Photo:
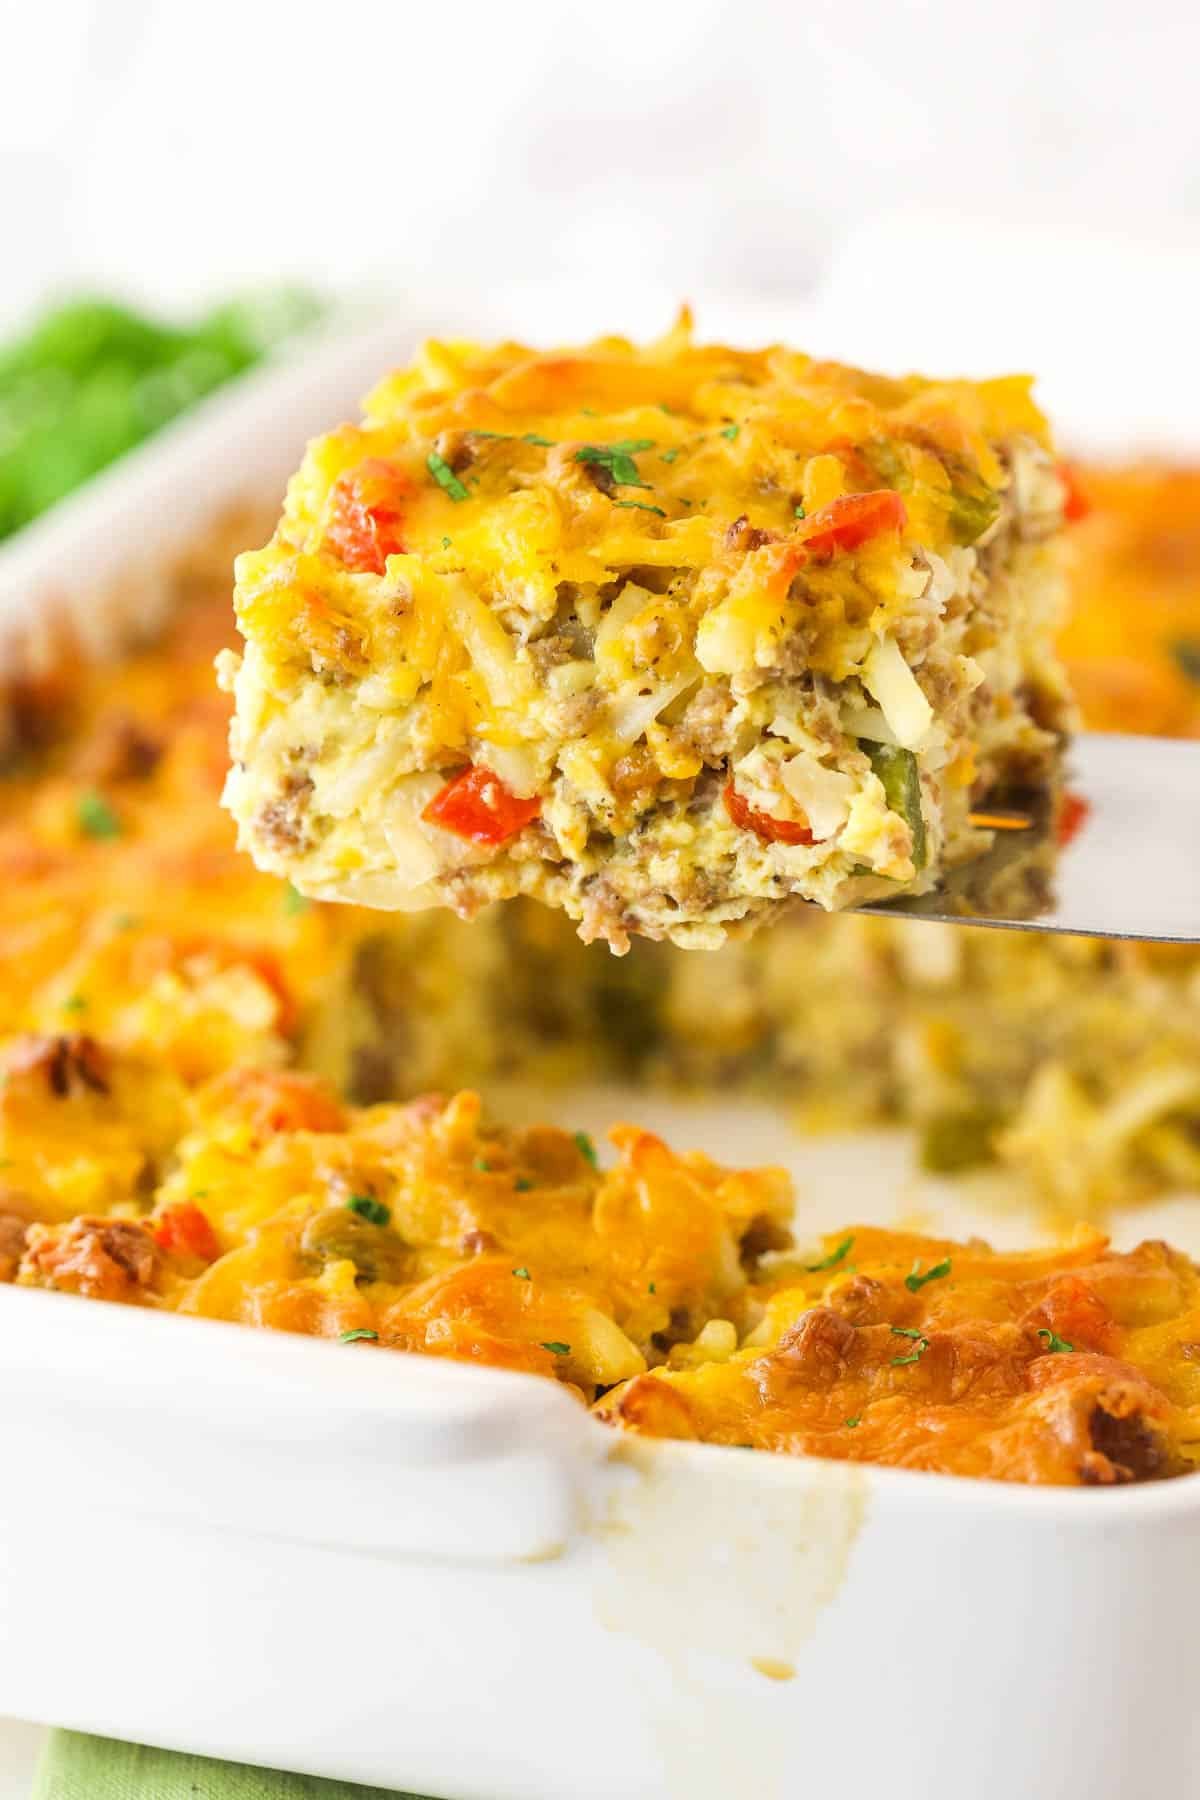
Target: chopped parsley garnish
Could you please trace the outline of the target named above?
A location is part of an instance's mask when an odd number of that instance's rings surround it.
[[[1048,1353],[1062,1353],[1073,1352],[1075,1348],[1072,1344],[1060,1337],[1051,1328],[1039,1328],[1036,1335],[1045,1340]]]
[[[627,439],[608,446],[590,444],[581,446],[576,451],[576,461],[601,467],[607,472],[615,484],[646,488],[651,485],[642,479],[633,456],[640,451],[653,448],[653,440],[639,439]]]
[[[372,1224],[379,1226],[387,1226],[391,1217],[390,1209],[370,1195],[355,1194],[347,1202],[347,1208]]]
[[[793,509],[794,518],[802,520],[806,518],[806,508],[801,504],[796,504]]]
[[[449,496],[455,502],[465,501],[469,497],[467,488],[450,467],[443,457],[435,451],[430,451],[426,458],[426,467],[437,483]]]
[[[471,429],[468,435],[475,437],[499,441],[513,441],[513,434],[495,432],[481,429]]]
[[[593,1141],[588,1133],[580,1130],[573,1134],[574,1141],[580,1153],[592,1168],[598,1168],[598,1157]]]
[[[528,1281],[532,1279],[528,1267],[522,1266],[513,1268],[512,1272],[513,1276],[519,1279]]]
[[[345,1344],[360,1341],[378,1341],[378,1332],[372,1329],[359,1328],[340,1333],[338,1342]]]
[[[661,411],[668,416],[675,416],[675,409],[666,403],[658,403],[660,412]]]
[[[514,1185],[517,1192],[527,1192],[533,1190],[534,1184],[529,1178],[523,1177],[516,1177]]]
[[[285,888],[283,896],[283,910],[285,915],[292,916],[303,914],[310,908],[312,903],[307,897],[303,895],[289,882]]]
[[[905,1286],[911,1292],[915,1293],[928,1283],[948,1276],[951,1271],[951,1260],[948,1256],[942,1261],[932,1266],[924,1274],[920,1273],[919,1259],[915,1260],[911,1271],[905,1278]]]
[[[488,1173],[492,1172],[492,1164],[485,1158],[481,1157],[477,1157],[474,1161],[473,1165],[478,1171]]]
[[[1191,681],[1200,684],[1200,638],[1182,638],[1173,641],[1170,647],[1171,653],[1179,669]]]
[[[452,539],[448,536],[443,536],[441,543],[441,547],[446,550],[452,546]]]
[[[77,1013],[85,1011],[88,1003],[83,995],[76,993],[67,997],[62,1003],[62,1011]]]
[[[929,1340],[917,1329],[892,1326],[891,1330],[893,1335],[898,1335],[915,1341],[915,1348],[911,1354],[890,1359],[891,1365],[899,1367],[917,1363],[929,1345]]]
[[[564,1356],[570,1354],[570,1344],[559,1341],[541,1342],[540,1347],[556,1355]]]
[[[113,930],[124,932],[136,928],[140,922],[135,915],[125,912],[114,914],[112,921]]]
[[[661,457],[664,462],[673,463],[678,457],[681,452],[679,447],[674,447],[661,452]]]
[[[807,1265],[808,1272],[822,1272],[833,1268],[843,1261],[853,1246],[854,1238],[853,1234],[844,1239],[833,1251],[813,1265]]]
[[[614,501],[614,506],[622,508],[633,508],[646,511],[665,518],[667,516],[663,508],[652,504],[625,499]]]
[[[727,426],[722,429],[720,435],[730,441],[735,441],[739,433],[740,427],[738,424],[734,423]]]
[[[652,1281],[648,1284],[648,1290],[649,1294],[654,1295],[656,1294],[656,1283]]]
[[[77,803],[77,818],[80,829],[89,837],[98,840],[110,840],[120,837],[122,829],[119,818],[104,797],[94,790],[89,790],[80,796]]]
[[[846,1428],[853,1429],[858,1427],[861,1422],[861,1414],[843,1419]]]
[[[528,444],[538,447],[554,447],[554,440],[550,440],[540,436],[536,433],[530,432],[523,435],[522,441]]]

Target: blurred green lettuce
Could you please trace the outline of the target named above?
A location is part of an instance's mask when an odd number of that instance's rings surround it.
[[[240,297],[218,307],[190,327],[161,322],[106,299],[82,297],[56,306],[19,337],[0,347],[0,540],[11,535],[208,393],[252,365],[282,340],[313,322],[323,310],[320,301],[302,289],[286,288]]]

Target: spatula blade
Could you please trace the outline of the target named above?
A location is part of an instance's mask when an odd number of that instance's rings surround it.
[[[1166,942],[1200,942],[1200,742],[1109,734],[1080,734],[1070,743],[1066,788],[1083,803],[1080,825],[1066,845],[1054,847],[1049,820],[1044,817],[1027,831],[998,831],[993,851],[951,874],[935,893],[863,906],[862,912],[986,926]]]

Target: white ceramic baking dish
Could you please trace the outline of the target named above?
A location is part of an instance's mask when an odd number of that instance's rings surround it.
[[[1200,1788],[1200,1721],[1184,1683],[1200,1596],[1200,1484],[1189,1481],[1117,1492],[1039,1491],[616,1436],[548,1381],[116,1308],[0,1287],[0,1712],[154,1743],[468,1800],[714,1800],[745,1791],[768,1800],[832,1791],[844,1800],[1117,1800]],[[231,498],[278,490],[305,434],[346,414],[381,366],[408,351],[415,323],[390,321],[235,389],[107,477],[0,556],[0,625],[25,628],[34,608],[70,597],[101,648],[130,623],[128,570],[146,570]],[[912,1201],[889,1191],[875,1145],[848,1152],[837,1208],[843,1218]],[[733,1108],[691,1115],[690,1141],[737,1160],[749,1147],[728,1141]]]
[[[774,1800],[816,1793],[909,1800],[1130,1800],[1139,1793],[1187,1794],[1200,1766],[1200,1721],[1184,1682],[1200,1599],[1200,1488],[1189,1481],[1111,1493],[1042,1491],[615,1437],[549,1382],[6,1289],[0,1311],[4,1476],[0,1489],[0,1709],[102,1732],[465,1800],[712,1800],[747,1791]]]

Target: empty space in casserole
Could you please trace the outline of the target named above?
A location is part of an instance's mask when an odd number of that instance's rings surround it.
[[[404,910],[444,904],[469,917],[490,901],[524,893],[565,910],[584,936],[623,952],[634,934],[704,948],[800,899],[830,910],[933,885],[941,869],[987,846],[970,813],[997,787],[1048,780],[1070,709],[1051,641],[1062,603],[1055,549],[1065,490],[1026,382],[888,380],[777,348],[754,352],[693,345],[688,323],[644,350],[611,338],[576,353],[437,344],[375,390],[362,426],[345,426],[309,448],[271,544],[238,560],[237,610],[246,650],[222,665],[237,700],[227,801],[254,859],[311,895]]]

